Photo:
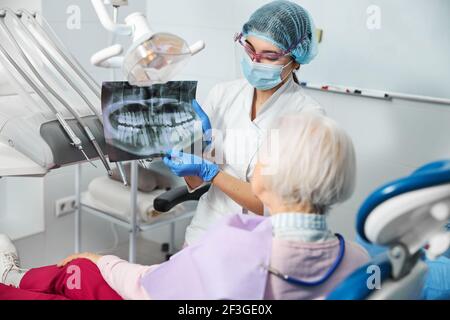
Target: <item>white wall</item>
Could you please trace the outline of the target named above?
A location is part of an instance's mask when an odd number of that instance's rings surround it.
[[[303,67],[301,77],[306,81],[347,85],[365,88],[450,98],[448,86],[450,82],[450,60],[448,56],[450,49],[450,39],[449,35],[450,21],[447,17],[450,10],[450,2],[445,0],[417,0],[412,6],[409,0],[390,1],[386,0],[349,0],[339,3],[328,0],[295,0],[313,15],[317,27],[324,30],[323,42],[320,46],[320,52],[313,64]],[[240,74],[238,57],[240,52],[232,41],[233,35],[241,30],[243,24],[254,10],[269,0],[223,1],[193,0],[189,1],[167,0],[149,0],[148,5],[148,14],[155,30],[167,30],[181,35],[191,42],[201,38],[207,41],[207,49],[193,60],[183,75],[187,77],[201,77],[202,81],[201,85],[200,96],[204,95],[211,84],[218,80],[232,79]],[[371,4],[380,7],[381,30],[368,30],[367,25],[368,15],[366,11]]]
[[[450,80],[450,37],[449,33],[450,27],[450,2],[446,0],[418,0],[414,1],[404,0],[346,0],[339,3],[323,0],[297,0],[311,11],[318,26],[324,30],[323,41],[315,63],[305,69],[302,75],[305,80],[313,82],[330,83],[374,89],[439,97],[450,98],[449,84]],[[371,22],[375,18],[373,8],[379,8],[379,29],[368,28],[367,21]]]
[[[17,9],[24,8],[26,7],[27,9],[36,11],[41,9],[41,0],[31,0],[33,1],[27,0],[0,0],[0,7],[7,7],[15,10]]]

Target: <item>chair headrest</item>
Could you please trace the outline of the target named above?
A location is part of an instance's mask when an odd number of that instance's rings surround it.
[[[444,160],[427,164],[414,172],[409,176],[388,183],[379,188],[370,195],[363,204],[360,209],[357,216],[357,231],[360,237],[366,241],[374,243],[373,239],[369,238],[366,232],[366,224],[369,218],[375,210],[386,204],[390,201],[389,206],[391,210],[402,205],[400,208],[405,208],[410,205],[409,210],[405,210],[396,215],[405,214],[409,214],[415,208],[412,207],[413,201],[416,209],[429,203],[440,200],[446,195],[450,198],[450,160]],[[408,227],[405,223],[418,224],[420,220],[413,221],[410,215],[409,219],[403,219],[402,225],[404,229]],[[386,206],[382,213],[391,214]],[[395,231],[391,220],[391,233]],[[405,198],[408,194],[412,195],[410,199]],[[429,188],[440,187],[432,190]],[[395,197],[398,203],[394,202]],[[425,194],[426,189],[428,193]]]

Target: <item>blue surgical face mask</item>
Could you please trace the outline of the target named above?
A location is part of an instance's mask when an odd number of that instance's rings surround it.
[[[248,82],[255,88],[259,90],[268,90],[273,88],[280,84],[284,79],[281,78],[284,68],[290,65],[293,61],[293,60],[286,65],[277,65],[258,63],[254,62],[246,55],[242,60],[241,65],[243,73]]]

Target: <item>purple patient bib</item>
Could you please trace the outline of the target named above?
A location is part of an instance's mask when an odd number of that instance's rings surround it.
[[[198,243],[184,249],[167,261],[143,277],[141,283],[151,298],[157,300],[220,300],[224,299],[237,300],[258,300],[263,299],[267,280],[267,270],[261,266],[268,266],[271,254],[272,238],[272,228],[271,219],[262,217],[239,214],[227,217],[224,221],[207,231]]]

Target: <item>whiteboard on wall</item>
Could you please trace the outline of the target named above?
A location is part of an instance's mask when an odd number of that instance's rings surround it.
[[[310,11],[318,28],[325,30],[318,57],[309,65],[303,67],[299,75],[302,80],[318,84],[331,84],[402,93],[450,99],[450,0],[347,0],[343,1],[321,0],[294,0]]]

